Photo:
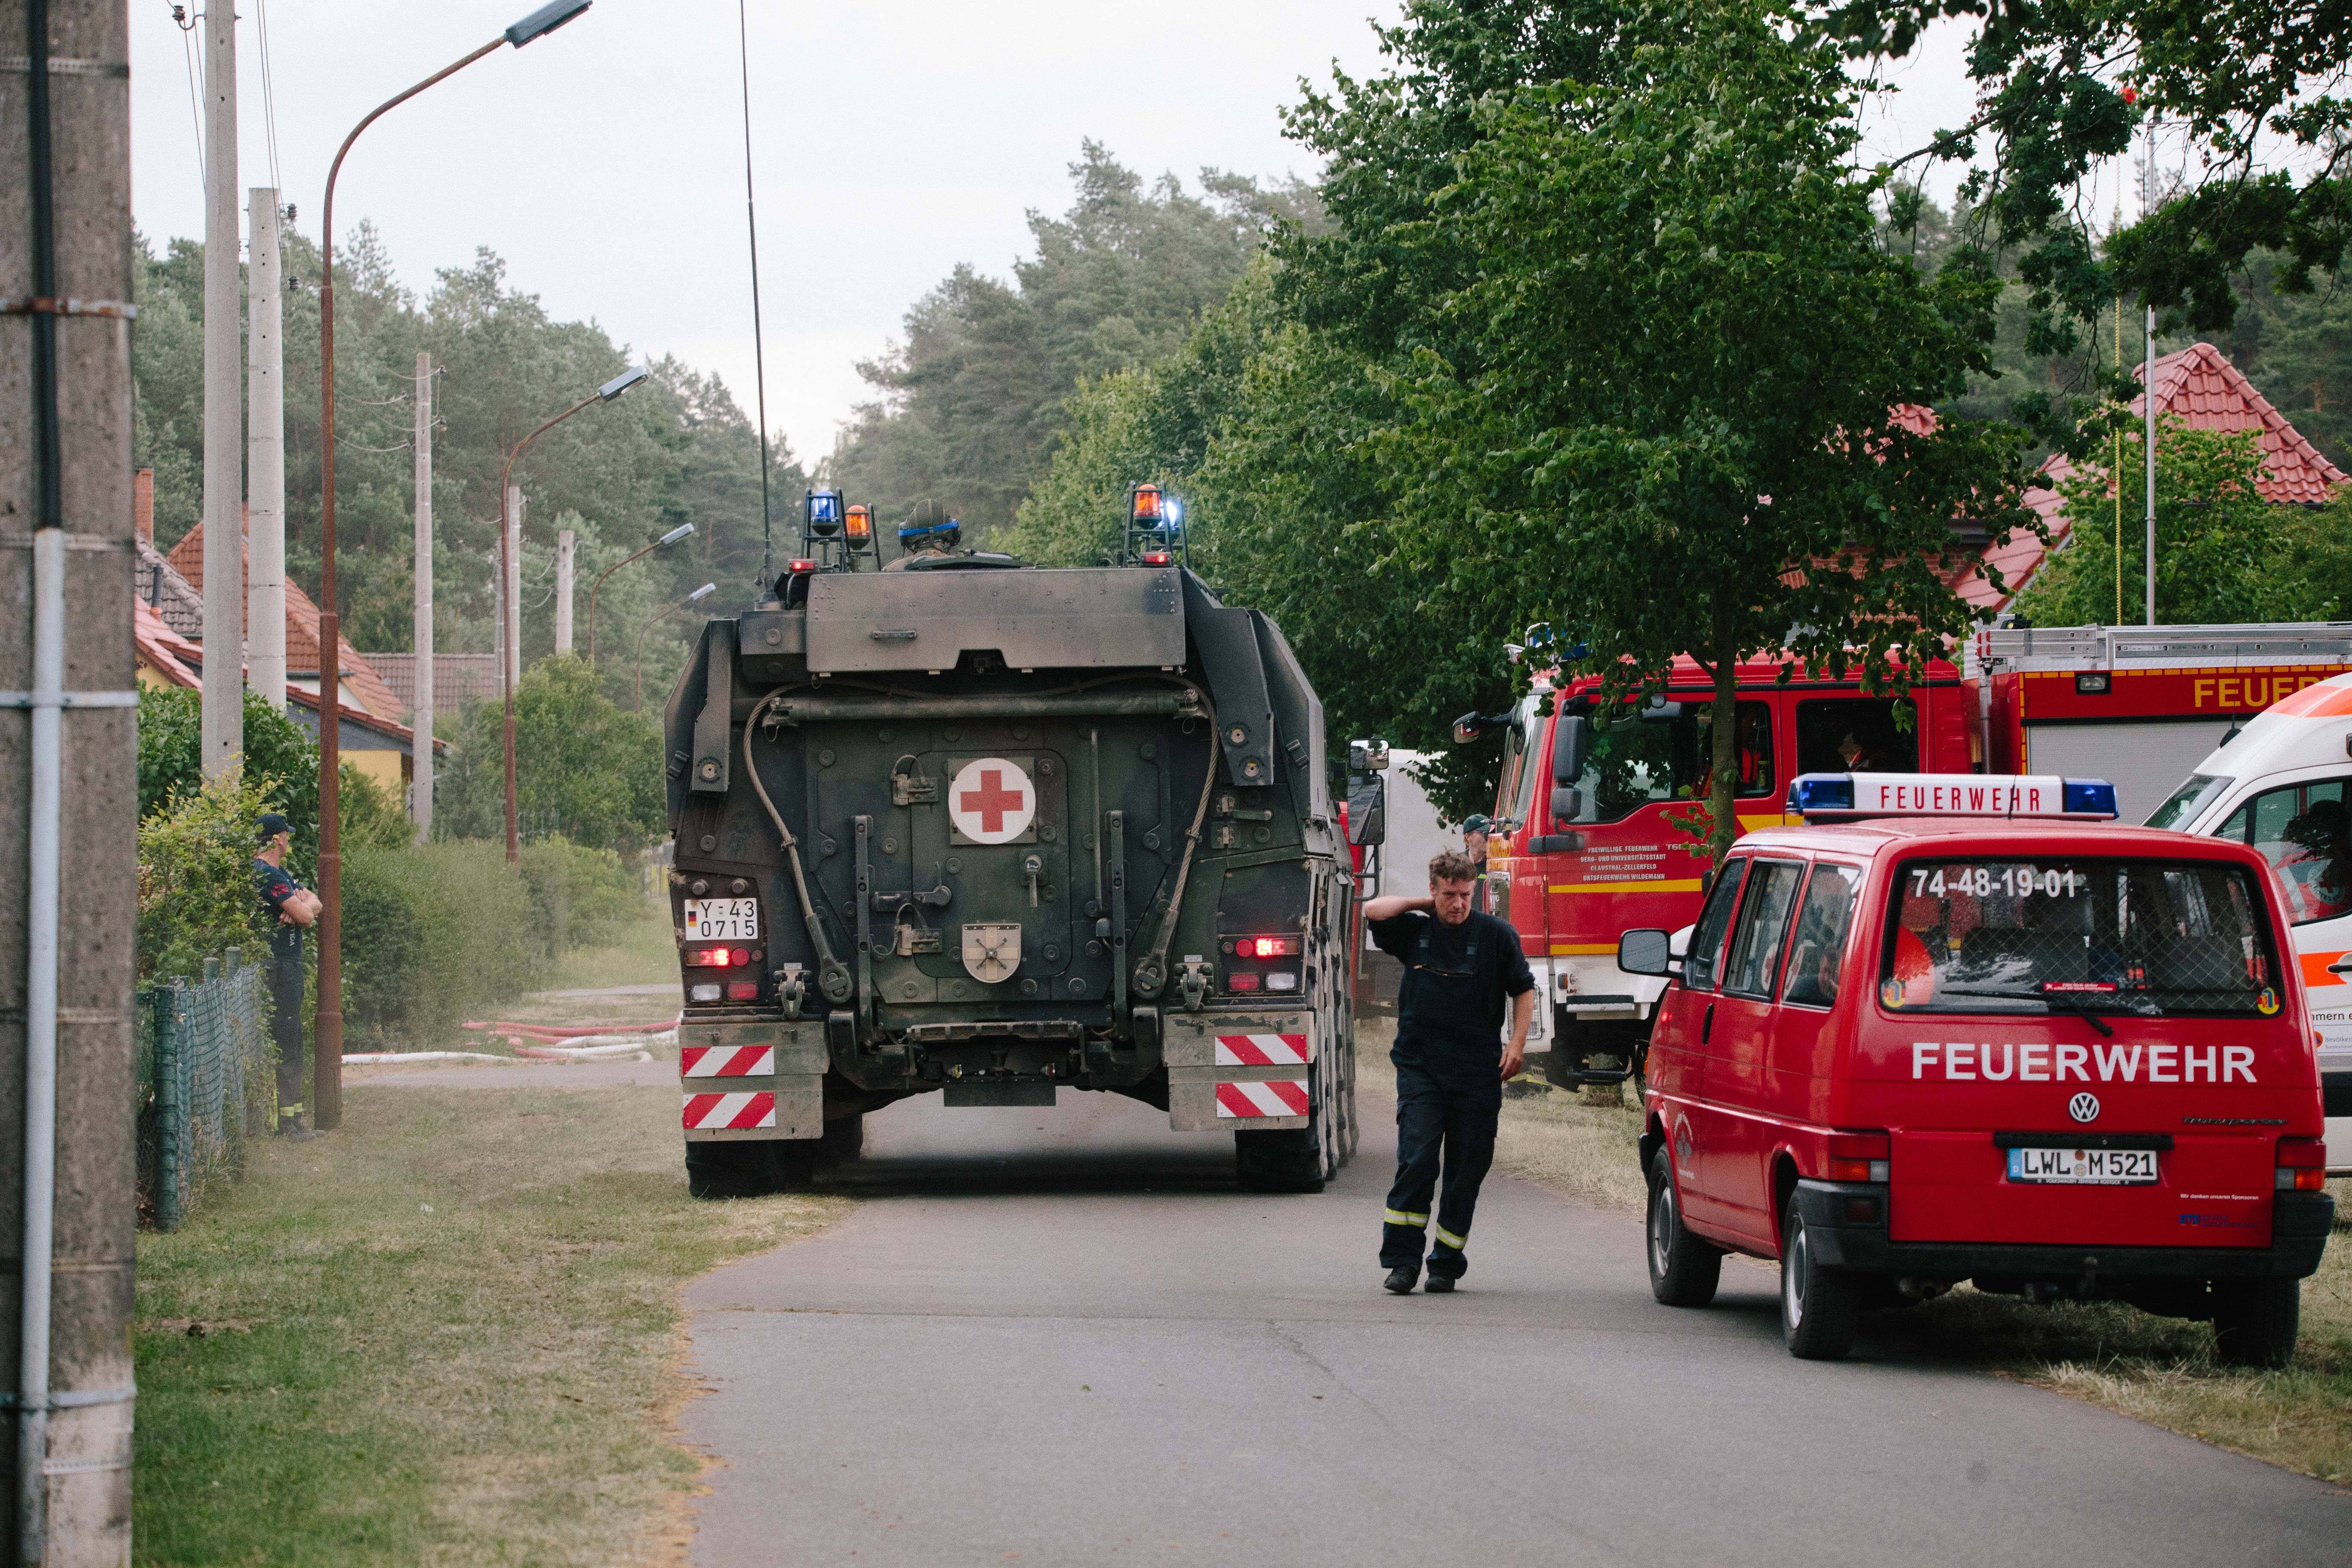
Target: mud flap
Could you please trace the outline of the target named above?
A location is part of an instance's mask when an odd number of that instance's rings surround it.
[[[1314,1013],[1305,1008],[1241,1012],[1162,1014],[1163,1054],[1169,1075],[1170,1126],[1180,1132],[1297,1130],[1307,1127],[1318,1039]]]
[[[686,1023],[679,1027],[683,1130],[688,1142],[818,1139],[824,1132],[824,1079],[829,1062],[823,1024],[765,1021],[755,1023]]]

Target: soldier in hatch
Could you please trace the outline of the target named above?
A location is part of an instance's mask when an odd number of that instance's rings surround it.
[[[946,507],[934,500],[926,499],[917,503],[908,520],[897,532],[902,553],[884,567],[886,571],[905,570],[920,557],[948,557],[960,539],[961,523],[948,513]]]

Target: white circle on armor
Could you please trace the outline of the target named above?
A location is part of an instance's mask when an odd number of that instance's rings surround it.
[[[1029,775],[1018,763],[1000,758],[982,758],[968,763],[959,772],[950,788],[949,804],[954,828],[977,844],[1003,844],[1016,839],[1028,830],[1035,816],[1036,793]]]
[[[2092,1094],[2086,1091],[2077,1093],[2071,1098],[2068,1107],[2069,1113],[2075,1121],[2085,1123],[2095,1121],[2100,1113],[2100,1101]]]

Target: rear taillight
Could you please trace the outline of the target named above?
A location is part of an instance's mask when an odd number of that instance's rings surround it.
[[[725,987],[726,998],[731,1001],[756,1001],[759,994],[759,984],[755,982],[730,982]]]
[[[703,984],[690,986],[688,993],[689,1001],[696,1004],[707,1004],[719,1002],[723,988],[718,984]]]
[[[1260,976],[1255,973],[1234,973],[1227,976],[1226,984],[1229,991],[1254,991],[1259,989]]]
[[[1828,1140],[1827,1179],[1833,1181],[1883,1183],[1890,1181],[1891,1140],[1884,1132],[1832,1133]]]
[[[685,966],[722,968],[748,966],[761,956],[760,950],[745,947],[733,948],[719,946],[708,948],[688,948],[683,952],[682,959]]]
[[[2281,1138],[2277,1146],[2275,1188],[2281,1191],[2324,1191],[2326,1186],[2326,1144],[2320,1138]]]

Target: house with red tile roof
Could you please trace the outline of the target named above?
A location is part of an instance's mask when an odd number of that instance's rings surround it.
[[[285,584],[286,615],[285,652],[289,689],[301,685],[315,695],[320,675],[320,607],[289,578]],[[342,703],[380,718],[396,721],[404,711],[397,697],[346,638],[340,638],[339,671]],[[204,525],[199,521],[173,549],[165,559],[200,596],[204,579]]]
[[[2155,360],[2153,384],[2158,416],[2170,416],[2194,430],[2258,431],[2264,472],[2254,488],[2272,504],[2315,504],[2327,500],[2352,479],[2315,447],[2219,350],[2210,343],[2201,342]],[[2044,563],[2051,549],[2063,548],[2071,531],[2060,488],[2075,474],[2076,465],[2063,454],[2054,454],[2043,467],[2044,484],[2027,490],[2024,500],[2049,526],[2050,546],[2030,534],[2015,534],[2005,543],[1982,542],[1979,555],[1951,579],[1952,586],[1988,621],[2010,605]],[[1979,561],[2000,571],[2007,591],[1998,590],[1974,569]],[[2134,418],[2145,418],[2146,392],[2130,405]]]

